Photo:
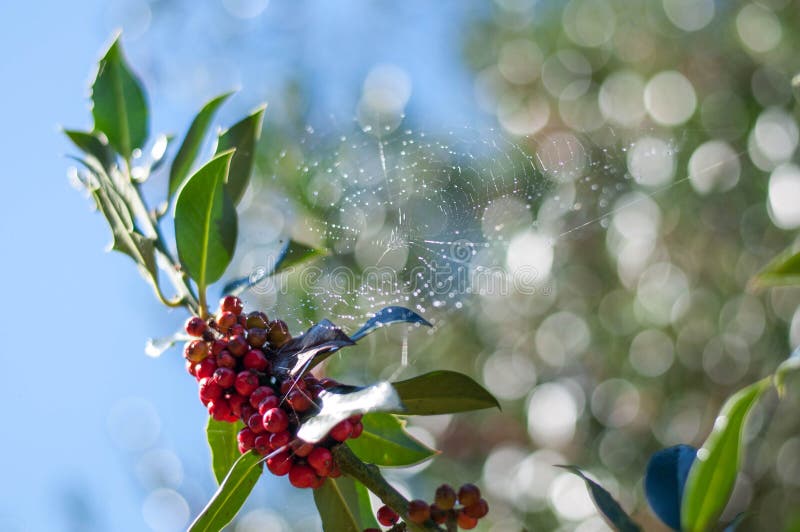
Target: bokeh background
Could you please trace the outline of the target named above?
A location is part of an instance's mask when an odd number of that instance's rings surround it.
[[[231,275],[246,275],[265,263],[286,235],[329,247],[335,252],[321,264],[320,293],[290,279],[283,294],[267,288],[246,293],[246,303],[287,318],[295,333],[324,316],[351,328],[384,303],[402,303],[417,309],[437,324],[433,331],[390,329],[329,362],[325,371],[343,379],[362,382],[445,367],[471,373],[501,399],[503,410],[411,421],[413,434],[444,451],[434,462],[390,475],[400,489],[427,498],[439,482],[479,482],[493,507],[483,530],[605,530],[579,480],[551,466],[573,462],[599,478],[649,530],[659,530],[642,497],[641,480],[649,453],[675,443],[701,444],[723,400],[735,389],[769,372],[800,342],[800,290],[748,291],[748,281],[773,255],[795,240],[800,222],[797,107],[790,80],[799,71],[800,5],[790,0],[712,1],[523,0],[411,2],[240,0],[83,1],[0,4],[2,148],[6,200],[0,212],[6,302],[0,311],[9,337],[2,352],[6,417],[0,452],[5,481],[0,506],[1,530],[182,530],[214,490],[203,431],[205,414],[177,349],[155,359],[143,355],[144,339],[174,332],[186,316],[161,308],[126,257],[102,252],[109,231],[65,176],[71,151],[58,126],[91,128],[86,93],[93,66],[116,29],[122,29],[127,56],[149,90],[154,132],[180,133],[204,101],[233,87],[242,89],[219,114],[219,125],[228,124],[266,100],[269,105],[254,187],[241,206],[244,232]],[[749,507],[745,530],[800,530],[800,394],[795,386],[781,403],[769,397],[757,411],[748,436],[752,441],[728,516]],[[310,493],[290,489],[284,479],[264,477],[231,531],[319,529]],[[424,285],[431,274],[453,265],[464,275],[444,288]],[[376,264],[397,273],[393,283],[372,283],[360,274]],[[344,265],[356,281],[342,285],[325,272]],[[502,290],[509,280],[533,273],[533,284]],[[165,185],[164,175],[153,177],[148,193],[157,199]],[[493,272],[485,289],[471,290],[476,273]]]

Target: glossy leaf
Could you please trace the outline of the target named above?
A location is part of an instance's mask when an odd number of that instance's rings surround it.
[[[435,371],[392,384],[399,395],[405,408],[402,413],[413,415],[433,415],[462,412],[495,407],[500,408],[499,403],[489,392],[468,376],[457,372],[449,371]]]
[[[782,396],[785,392],[785,381],[788,375],[799,370],[800,370],[800,347],[797,347],[792,353],[784,362],[779,365],[774,374],[774,384],[780,396]]]
[[[350,336],[352,340],[357,341],[373,331],[383,326],[398,323],[403,323],[418,324],[431,327],[430,323],[418,314],[411,310],[400,306],[390,306],[384,308],[379,311],[363,325],[360,329]]]
[[[111,168],[115,165],[114,154],[109,145],[99,138],[96,134],[74,130],[64,130],[64,134],[72,141],[75,146],[86,154],[96,159],[102,166],[106,172],[110,172]]]
[[[607,523],[613,528],[621,532],[639,532],[641,529],[628,515],[611,494],[600,485],[588,477],[578,468],[574,466],[564,465],[559,465],[558,467],[568,470],[584,480],[594,503]]]
[[[787,285],[800,285],[800,251],[795,252],[790,249],[783,252],[773,260],[756,275],[752,282],[755,286],[760,287]]]
[[[362,417],[363,431],[359,438],[348,440],[347,444],[356,456],[363,461],[377,465],[390,467],[414,465],[435,456],[439,452],[428,447],[411,436],[405,429],[406,422],[391,414],[383,413],[371,413]]]
[[[259,478],[262,470],[262,457],[253,452],[248,452],[239,457],[221,483],[209,502],[188,529],[191,532],[218,532],[232,520],[243,505]]]
[[[654,513],[668,526],[675,530],[680,530],[681,506],[686,480],[698,450],[691,446],[681,444],[658,451],[652,455],[647,465],[644,482],[645,495]]]
[[[734,486],[743,452],[743,432],[749,412],[764,392],[770,387],[771,378],[765,378],[739,391],[727,400],[714,424],[714,428],[697,454],[697,458],[690,470],[686,484],[681,509],[681,519],[682,529],[686,532],[702,532],[712,529],[716,524],[729,499]]]
[[[335,479],[328,477],[320,488],[314,489],[314,500],[322,521],[324,532],[360,532],[366,528],[379,527],[372,514],[368,493],[361,484],[349,477],[343,476]]]
[[[234,204],[238,204],[247,188],[252,172],[255,159],[257,142],[260,137],[266,104],[219,135],[216,152],[222,153],[231,149],[236,150],[232,160],[229,175],[227,181],[227,188]]]
[[[123,54],[119,39],[116,39],[99,63],[97,74],[92,86],[92,110],[95,130],[104,133],[112,147],[122,156],[129,159],[134,149],[143,147],[148,135],[148,109],[145,95],[140,82],[130,69]]]
[[[177,247],[181,264],[197,284],[201,294],[207,285],[219,279],[233,258],[237,236],[237,216],[233,203],[225,190],[224,183],[230,163],[232,151],[217,156],[191,176],[180,192],[176,202],[175,213],[175,231]]]
[[[327,320],[323,320],[313,326],[301,336],[294,338],[280,349],[276,355],[274,366],[275,373],[279,376],[284,377],[290,376],[295,377],[301,376],[340,348],[355,344],[338,326]]]
[[[293,240],[288,240],[281,249],[272,268],[259,268],[246,277],[241,278],[231,281],[225,285],[222,291],[222,295],[239,295],[249,288],[256,285],[271,276],[282,272],[301,263],[308,261],[327,255],[328,251],[324,249],[311,247]]]
[[[174,159],[170,169],[168,194],[170,198],[177,192],[188,175],[210,125],[214,115],[219,108],[232,93],[229,92],[218,96],[206,103],[194,118]]]
[[[211,453],[212,463],[212,470],[218,485],[222,482],[234,463],[241,455],[238,449],[237,434],[243,427],[243,423],[239,421],[232,423],[216,420],[209,416],[206,430],[207,438]]]
[[[342,393],[332,390],[322,391],[319,396],[321,407],[319,412],[305,421],[300,427],[297,434],[298,437],[308,442],[314,443],[323,439],[334,426],[341,421],[355,414],[365,414],[371,412],[399,411],[403,408],[399,397],[389,382],[381,382],[370,386]]]

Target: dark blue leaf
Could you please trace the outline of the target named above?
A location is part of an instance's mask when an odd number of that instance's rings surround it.
[[[424,325],[430,327],[430,323],[418,314],[411,310],[400,306],[391,306],[383,308],[379,311],[363,325],[360,329],[350,336],[352,340],[357,341],[376,329],[383,326],[400,322]]]
[[[328,356],[342,347],[354,345],[354,341],[350,338],[337,326],[328,320],[323,320],[313,326],[303,335],[294,338],[282,347],[276,355],[275,370],[278,376],[285,377],[290,376],[296,378],[302,375]]]
[[[654,513],[667,525],[675,530],[680,530],[681,514],[681,504],[684,488],[689,471],[696,457],[697,449],[688,445],[681,444],[658,451],[652,455],[647,466],[644,483],[646,497]]]
[[[570,471],[584,480],[589,490],[596,507],[601,511],[602,515],[609,525],[621,532],[639,532],[641,529],[628,515],[611,494],[600,485],[585,475],[579,468],[569,465],[559,465],[556,466]]]

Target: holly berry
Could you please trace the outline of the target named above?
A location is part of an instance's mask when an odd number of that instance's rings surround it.
[[[291,338],[287,324],[281,320],[276,320],[271,322],[270,321],[268,332],[268,340],[271,345],[277,348],[281,347],[287,343]]]
[[[219,399],[213,399],[208,402],[208,412],[216,421],[227,421],[231,416],[230,406],[225,399],[220,397]]]
[[[246,320],[246,324],[245,326],[249,329],[256,328],[261,329],[266,331],[269,325],[269,321],[267,315],[260,311],[253,311],[248,314]]]
[[[264,354],[260,350],[254,349],[246,353],[243,359],[243,366],[247,369],[258,371],[267,371],[271,364]]]
[[[472,529],[476,527],[479,519],[468,516],[463,510],[457,513],[457,521],[458,527],[467,530]]]
[[[258,348],[262,347],[266,344],[267,340],[267,331],[262,328],[253,327],[247,330],[247,340],[248,344],[252,347]]]
[[[269,444],[272,450],[276,450],[289,444],[291,437],[289,431],[281,431],[283,432],[271,433],[269,436]]]
[[[247,425],[253,433],[257,434],[264,433],[265,429],[262,420],[262,416],[257,413],[253,413],[247,420]]]
[[[408,507],[408,520],[417,524],[422,524],[430,518],[430,506],[424,500],[416,499],[409,502]]]
[[[267,467],[274,475],[279,476],[287,475],[292,467],[293,463],[291,456],[287,451],[283,451],[274,455],[267,459]]]
[[[239,449],[242,454],[248,451],[254,447],[255,443],[255,434],[248,428],[244,428],[237,433],[237,440],[239,447]]]
[[[451,509],[455,506],[457,495],[454,489],[448,484],[443,484],[437,488],[435,494],[435,504],[441,509],[446,511]]]
[[[215,357],[208,357],[200,362],[195,364],[195,374],[198,380],[205,378],[212,378],[218,366]]]
[[[269,440],[269,435],[265,433],[256,436],[254,440],[254,448],[260,455],[264,456],[268,455],[271,451]],[[263,427],[262,430],[263,433]]]
[[[286,396],[286,400],[287,402],[295,412],[301,413],[310,409],[313,405],[313,403],[306,393],[305,393],[299,389],[293,389]]]
[[[435,523],[439,524],[443,524],[446,522],[448,515],[448,511],[442,509],[436,504],[432,504],[430,507],[430,517]]]
[[[297,457],[304,458],[308,456],[313,451],[314,447],[313,443],[304,442],[298,439],[293,447],[293,454]]]
[[[245,355],[249,349],[249,346],[243,336],[239,335],[234,336],[228,340],[228,350],[233,356],[238,357]]]
[[[269,396],[274,396],[274,392],[271,387],[265,386],[261,386],[254,390],[249,397],[249,402],[254,408],[258,408],[258,405],[265,399]]]
[[[207,329],[207,325],[205,321],[199,317],[195,316],[188,319],[185,325],[185,329],[187,333],[191,336],[200,338]]]
[[[216,326],[219,331],[224,334],[228,332],[232,327],[238,323],[237,315],[232,312],[223,312],[217,317]]]
[[[294,463],[291,467],[289,473],[289,480],[292,485],[298,488],[311,488],[316,482],[317,475],[312,468],[307,465]]]
[[[479,488],[473,484],[468,483],[461,486],[458,492],[458,501],[465,507],[471,506],[479,501],[481,497],[481,493]]]
[[[241,300],[236,296],[228,295],[223,298],[220,303],[220,310],[224,312],[230,312],[236,315],[240,315],[243,309],[243,304]]]
[[[387,506],[383,505],[378,509],[377,514],[377,519],[380,524],[384,526],[392,526],[398,522],[399,516],[394,510]]]
[[[207,357],[209,353],[208,344],[202,340],[194,340],[185,344],[184,355],[186,359],[196,362],[200,362]]]
[[[351,436],[353,429],[352,423],[347,419],[345,419],[333,427],[330,432],[330,436],[336,441],[343,442]]]
[[[213,380],[222,388],[229,388],[233,386],[237,376],[236,372],[229,368],[217,368],[213,374]]]
[[[216,362],[219,367],[235,368],[237,363],[235,358],[231,355],[229,351],[223,350],[216,358]]]
[[[476,519],[480,519],[487,515],[489,509],[487,501],[482,498],[479,501],[469,506],[467,506],[462,510],[465,514]]]
[[[221,398],[223,390],[216,382],[209,378],[202,378],[199,382],[199,396],[204,405],[208,405],[209,402]]]
[[[352,432],[351,433],[350,438],[353,439],[359,438],[363,431],[363,424],[360,422],[353,424]]]
[[[314,447],[307,458],[307,462],[314,468],[318,475],[323,476],[328,476],[333,460],[332,452],[324,447]]]
[[[285,411],[277,407],[267,410],[263,415],[262,420],[264,428],[269,432],[274,433],[281,432],[287,430],[289,423],[289,418]]]
[[[223,351],[227,348],[227,340],[214,340],[211,344],[211,351],[210,349],[212,355],[217,356]]]
[[[278,397],[274,395],[271,396],[267,396],[264,400],[259,403],[258,408],[258,412],[263,416],[267,411],[279,407],[280,401]]]
[[[237,417],[241,416],[241,407],[247,403],[245,397],[234,392],[232,392],[225,395],[226,398],[230,404],[232,413]]]
[[[236,377],[234,385],[238,393],[244,396],[249,396],[255,389],[259,387],[259,380],[256,374],[247,370],[239,372]]]

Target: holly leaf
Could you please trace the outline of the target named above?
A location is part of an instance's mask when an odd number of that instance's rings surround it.
[[[319,412],[306,420],[299,428],[297,436],[307,442],[314,443],[322,440],[337,423],[353,415],[374,412],[398,411],[402,410],[402,404],[398,395],[390,383],[386,382],[381,382],[370,386],[353,390],[341,391],[332,389],[321,392],[319,398],[321,405]]]
[[[238,204],[247,188],[253,170],[256,152],[256,146],[261,133],[266,103],[253,113],[235,124],[219,135],[217,144],[216,153],[222,153],[235,148],[235,151],[226,183],[228,191],[234,203]]]
[[[225,189],[224,184],[233,152],[226,152],[215,157],[191,176],[180,192],[176,201],[175,214],[175,233],[178,252],[181,264],[197,284],[200,293],[204,293],[206,286],[220,278],[233,258],[237,237],[237,216],[234,204]]]
[[[326,478],[321,487],[314,490],[314,500],[322,520],[323,530],[327,532],[359,532],[367,528],[378,528],[378,524],[372,514],[369,496],[363,485],[349,477],[344,476],[337,478]]]
[[[217,532],[230,523],[241,508],[261,475],[262,467],[262,457],[252,451],[240,456],[233,465],[206,506],[189,527],[189,532]]]
[[[172,197],[178,190],[188,175],[215,113],[233,92],[229,92],[220,95],[207,102],[194,118],[174,159],[170,169],[168,189],[168,197]]]
[[[579,468],[569,465],[556,465],[571,472],[584,480],[586,484],[595,505],[600,511],[602,516],[611,527],[621,532],[638,532],[641,530],[640,526],[633,521],[610,493],[599,484],[585,475]]]
[[[206,430],[207,438],[211,453],[212,461],[212,468],[217,484],[221,484],[230,469],[241,454],[238,448],[237,434],[243,427],[243,423],[239,421],[232,423],[221,421],[217,421],[213,417],[209,417]]]
[[[652,510],[665,524],[675,530],[680,530],[681,502],[683,498],[685,484],[691,467],[696,458],[697,450],[692,446],[681,444],[658,451],[651,456],[647,465],[644,482],[645,495]]]
[[[97,161],[108,174],[115,165],[115,157],[113,152],[108,144],[94,133],[75,130],[67,130],[66,128],[63,132],[73,143],[77,148]]]
[[[148,136],[148,109],[145,94],[140,82],[130,69],[125,58],[118,37],[100,61],[95,79],[92,85],[92,110],[95,130],[104,133],[112,147],[126,159],[130,159],[133,150],[143,146]]]
[[[411,310],[400,306],[390,306],[384,308],[379,311],[371,318],[358,330],[350,336],[352,340],[357,341],[373,331],[383,326],[398,323],[405,323],[418,324],[431,327],[430,323],[418,314]]]
[[[346,443],[357,457],[365,462],[387,467],[410,466],[426,460],[436,455],[438,451],[430,448],[413,437],[405,430],[406,422],[391,414],[383,413],[371,413],[362,417],[363,431],[359,438],[348,440]]]
[[[751,280],[751,284],[757,288],[774,286],[789,285],[800,285],[800,251],[792,251],[792,249],[787,249],[773,260],[766,266]]]
[[[297,377],[301,376],[338,349],[355,344],[340,328],[328,320],[323,320],[313,326],[301,336],[294,338],[280,348],[276,355],[276,360],[274,365],[276,374],[280,376],[286,376]]]
[[[450,371],[434,371],[406,380],[394,383],[393,386],[397,392],[404,406],[403,413],[410,415],[432,415],[462,412],[496,407],[500,408],[498,400],[471,378],[461,373]]]
[[[697,453],[697,458],[689,471],[681,507],[681,518],[682,530],[686,532],[703,532],[716,526],[719,518],[731,495],[740,465],[744,445],[743,436],[744,428],[750,411],[764,392],[771,386],[772,378],[768,377],[742,389],[727,400],[715,421],[713,430]]]

